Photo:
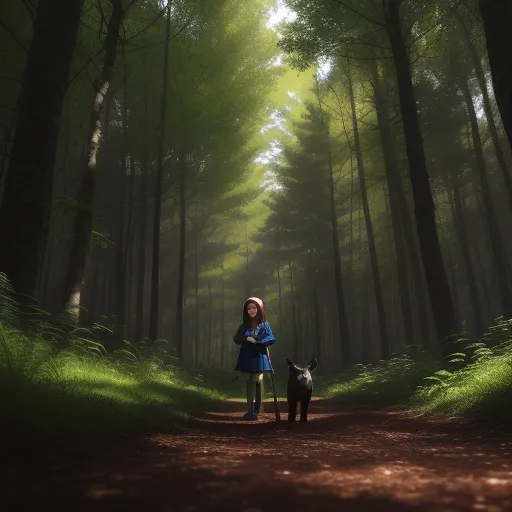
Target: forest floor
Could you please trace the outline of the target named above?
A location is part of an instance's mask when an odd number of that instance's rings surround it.
[[[23,456],[14,459],[1,469],[0,482],[5,488],[1,494],[0,507],[7,512],[29,510],[104,511],[231,511],[246,512],[294,510],[299,511],[416,511],[512,510],[512,437],[505,429],[458,419],[419,417],[412,412],[351,406],[335,400],[317,399],[312,402],[308,424],[275,422],[271,403],[266,404],[258,422],[241,422],[244,405],[241,401],[230,400],[218,404],[195,423],[177,433],[128,436],[81,451],[31,455],[30,460]]]

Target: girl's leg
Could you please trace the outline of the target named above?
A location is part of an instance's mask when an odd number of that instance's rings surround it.
[[[254,384],[251,378],[251,374],[250,376],[249,374],[246,383],[246,392],[247,406],[248,406],[247,410],[249,411],[253,411],[254,391]]]
[[[262,387],[260,382],[256,382],[255,384],[256,388],[256,398],[254,406],[254,410],[255,414],[259,414],[261,405],[262,396]]]

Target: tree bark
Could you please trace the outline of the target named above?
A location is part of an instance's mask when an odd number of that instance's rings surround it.
[[[168,96],[168,81],[169,59],[170,35],[171,11],[171,2],[169,1],[167,5],[167,17],[165,37],[165,44],[162,83],[162,90],[159,132],[159,142],[156,169],[155,198],[155,202],[153,226],[152,261],[150,307],[149,334],[150,341],[153,342],[158,338],[159,324],[159,295],[160,273],[160,230],[162,198],[162,188],[165,151],[166,119]]]
[[[111,0],[113,11],[108,24],[105,45],[105,55],[101,74],[95,94],[91,116],[88,142],[87,159],[82,175],[78,198],[80,205],[80,209],[75,217],[73,233],[73,240],[68,271],[65,282],[65,289],[63,309],[70,307],[77,307],[80,302],[80,293],[84,284],[89,257],[93,218],[93,206],[96,180],[97,156],[101,141],[103,108],[113,75],[114,65],[117,57],[118,37],[124,13],[121,0]]]
[[[463,215],[463,204],[460,192],[460,181],[457,175],[452,172],[450,182],[453,195],[453,211],[454,223],[463,258],[466,281],[468,286],[471,309],[477,337],[478,339],[484,332],[484,324],[476,279],[470,255],[469,242]]]
[[[37,298],[40,269],[46,248],[51,212],[53,177],[61,114],[80,20],[82,0],[39,0],[32,40],[24,72],[18,103],[16,126],[9,167],[6,174],[0,208],[0,232],[2,236],[2,249],[0,253],[0,271],[8,276],[16,292],[23,296]]]
[[[352,124],[353,128],[354,145],[360,190],[361,194],[364,219],[367,236],[375,297],[379,330],[381,349],[381,358],[388,359],[391,353],[391,348],[388,335],[386,317],[382,293],[381,280],[372,221],[367,194],[366,181],[361,148],[357,115],[355,105],[355,100],[351,75],[349,66],[347,68],[348,90],[351,107]]]
[[[396,184],[398,168],[398,160],[396,155],[394,142],[392,138],[389,117],[389,109],[387,95],[382,83],[375,62],[372,67],[375,89],[375,101],[385,167],[392,227],[400,298],[406,345],[415,343],[414,325],[413,320],[409,287],[407,273],[407,261],[399,207],[399,200],[397,196],[400,192]]]
[[[183,356],[183,347],[184,343],[183,334],[183,311],[184,289],[185,270],[186,260],[186,208],[185,185],[186,171],[186,165],[184,155],[180,161],[179,193],[180,209],[180,241],[179,258],[178,281],[177,292],[176,315],[176,356],[181,359]],[[224,339],[221,341],[224,343]]]
[[[338,323],[338,337],[341,349],[341,363],[342,367],[349,367],[352,363],[352,351],[350,334],[346,312],[343,281],[339,243],[338,224],[332,158],[330,147],[330,138],[328,126],[325,119],[320,97],[319,87],[317,81],[316,88],[316,94],[319,105],[324,133],[327,142],[328,176],[330,216],[330,226],[332,239],[333,259],[334,275],[336,296]]]
[[[494,118],[485,77],[480,58],[472,41],[467,28],[458,14],[456,14],[464,38],[472,58],[474,65],[475,72],[482,95],[483,105],[486,118],[494,149],[503,178],[507,192],[510,205],[512,205],[512,176],[506,162],[504,153],[499,138],[498,132]],[[510,102],[512,108],[512,91]],[[512,23],[512,15],[510,20]],[[508,57],[510,61],[510,54]]]
[[[489,183],[478,125],[478,123],[470,90],[466,81],[462,80],[460,84],[465,100],[471,127],[473,143],[480,185],[485,211],[485,219],[489,235],[491,248],[491,252],[495,268],[497,274],[501,300],[502,314],[507,318],[512,318],[512,282],[506,259],[502,237],[500,231],[491,193]]]
[[[448,356],[452,351],[452,338],[459,331],[459,327],[446,271],[442,256],[436,225],[435,208],[425,158],[416,103],[413,88],[409,58],[404,38],[402,34],[399,11],[401,2],[397,0],[382,0],[388,33],[391,44],[397,79],[401,112],[415,208],[415,217],[430,301],[443,354]]]
[[[484,28],[488,57],[491,71],[493,87],[495,96],[509,144],[512,150],[512,61],[510,53],[510,43],[511,39],[510,30],[512,23],[512,3],[508,0],[479,0],[480,9]]]

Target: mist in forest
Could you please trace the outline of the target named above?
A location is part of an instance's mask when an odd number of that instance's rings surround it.
[[[262,297],[276,341],[272,359],[306,362],[316,355],[320,372],[336,372],[355,364],[375,363],[417,345],[438,358],[457,351],[457,339],[478,340],[501,318],[512,318],[512,174],[512,61],[506,44],[512,24],[512,7],[496,0],[368,0],[168,0],[2,0],[0,8],[0,270],[7,277],[21,306],[67,317],[84,329],[94,329],[107,352],[119,349],[125,340],[161,346],[188,365],[232,369],[238,352],[232,338],[242,320],[242,305],[248,296]]]

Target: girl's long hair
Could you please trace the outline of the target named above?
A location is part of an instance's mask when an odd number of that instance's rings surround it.
[[[248,313],[247,308],[248,304],[254,304],[257,309],[257,314],[255,318],[256,322],[256,326],[263,323],[263,312],[260,306],[256,301],[248,299],[244,304],[243,313],[243,324],[245,328],[251,328],[251,324],[252,320]]]

